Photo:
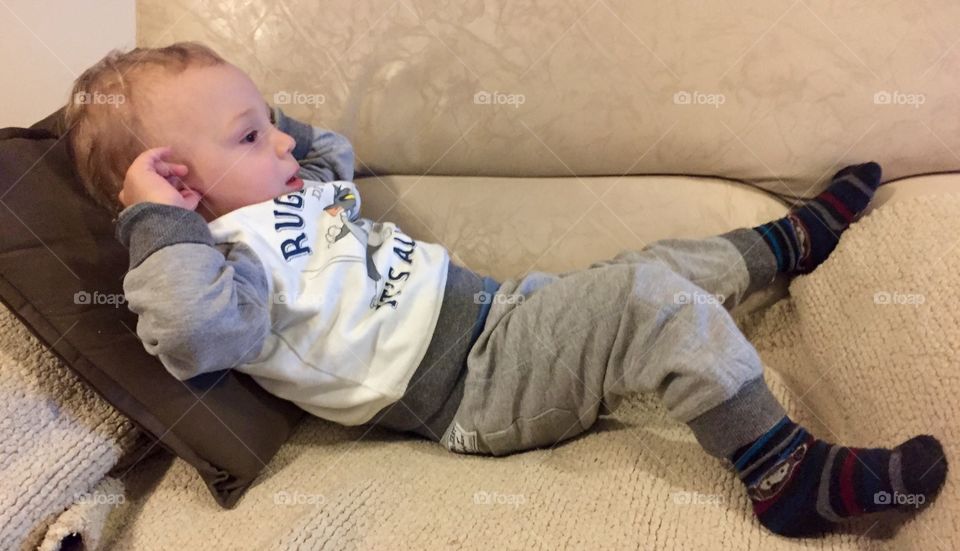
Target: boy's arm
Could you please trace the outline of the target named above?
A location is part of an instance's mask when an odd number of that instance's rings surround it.
[[[118,216],[116,236],[130,251],[130,267],[122,282],[129,309],[138,315],[137,333],[149,353],[158,357],[169,372],[181,381],[201,374],[235,367],[256,358],[271,327],[266,273],[257,255],[243,243],[215,244],[206,222],[198,213],[179,207],[144,201],[126,208]]]
[[[296,140],[296,145],[292,153],[301,165],[300,177],[327,182],[335,180],[353,181],[355,156],[352,145],[347,138],[338,133],[301,122],[287,116],[277,107],[271,107],[271,120],[278,129],[292,136]]]

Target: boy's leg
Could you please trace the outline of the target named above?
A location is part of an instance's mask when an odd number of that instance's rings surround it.
[[[825,260],[835,247],[842,233],[866,208],[880,182],[882,170],[877,163],[846,166],[833,175],[830,186],[815,198],[794,208],[784,217],[753,228],[741,228],[705,239],[668,239],[657,241],[638,251],[623,251],[612,259],[596,262],[590,267],[600,267],[613,264],[655,260],[663,263],[720,301],[729,311],[753,292],[770,284],[778,273],[808,273]],[[688,299],[702,300],[701,296]]]
[[[506,279],[493,297],[485,328],[468,354],[465,394],[455,418],[473,441],[473,451],[497,455],[553,443],[591,427],[598,415],[614,412],[623,398],[638,392],[657,392],[672,418],[687,423],[725,401],[736,398],[737,421],[723,425],[724,437],[712,439],[709,432],[722,421],[714,422],[698,437],[708,452],[721,457],[766,432],[782,418],[785,412],[763,383],[760,359],[726,310],[714,301],[675,301],[676,293],[703,293],[702,289],[661,262],[644,260],[637,262],[612,264],[562,275],[534,272],[519,280]],[[445,444],[457,444],[456,421],[447,431]]]
[[[769,285],[777,274],[776,258],[759,233],[751,228],[740,228],[715,236],[702,239],[686,239],[674,238],[655,241],[638,251],[623,251],[611,259],[594,262],[589,268],[595,268],[615,264],[655,261],[663,263],[675,272],[698,286],[730,310],[745,300],[750,294]],[[680,296],[679,300],[703,300],[696,297]]]
[[[710,454],[724,456],[772,428],[786,413],[763,383],[760,358],[725,309],[713,302],[673,300],[677,293],[697,293],[703,290],[661,262],[643,260],[633,263],[613,264],[560,275],[534,272],[519,280],[506,279],[494,295],[485,327],[468,355],[464,396],[445,444],[457,444],[457,420],[475,441],[467,450],[498,455],[550,443],[575,435],[591,426],[599,415],[613,412],[624,398],[638,392],[658,392],[672,418],[687,424],[725,401],[734,400],[736,412],[712,417],[694,432]],[[725,435],[717,439],[712,431],[722,426]]]

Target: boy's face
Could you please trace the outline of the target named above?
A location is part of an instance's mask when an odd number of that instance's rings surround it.
[[[291,153],[296,141],[270,123],[269,109],[255,85],[243,71],[230,64],[202,67],[189,67],[177,75],[163,74],[151,79],[147,94],[148,102],[141,112],[143,123],[157,142],[150,147],[170,145],[174,151],[169,160],[187,165],[189,171],[183,183],[203,196],[197,210],[208,222],[235,209],[272,199],[302,187],[302,180],[291,181],[300,168]]]

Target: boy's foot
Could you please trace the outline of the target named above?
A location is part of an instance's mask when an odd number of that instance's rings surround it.
[[[864,212],[881,180],[881,168],[875,161],[843,168],[835,174],[829,187],[815,198],[795,208],[786,217],[752,228],[760,233],[776,258],[778,272],[795,273],[809,273],[826,259],[836,246],[843,231]]]
[[[729,458],[747,488],[755,513],[762,524],[775,533],[791,537],[805,537],[819,535],[845,519],[884,510],[914,511],[934,500],[943,485],[947,470],[947,461],[939,441],[928,435],[917,436],[891,449],[842,447],[816,439],[803,428],[785,416],[777,425],[753,442],[738,449]]]

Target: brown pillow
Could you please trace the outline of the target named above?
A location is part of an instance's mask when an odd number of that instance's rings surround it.
[[[135,333],[137,318],[122,301],[122,279],[128,267],[128,252],[114,236],[114,226],[108,212],[98,207],[86,193],[73,170],[66,147],[61,109],[29,128],[0,128],[0,273],[0,300],[43,342],[110,403],[166,448],[195,467],[219,505],[231,509],[288,437],[305,412],[293,404],[269,394],[247,375],[235,371],[210,373],[181,383],[169,374],[156,357],[147,354]]]

